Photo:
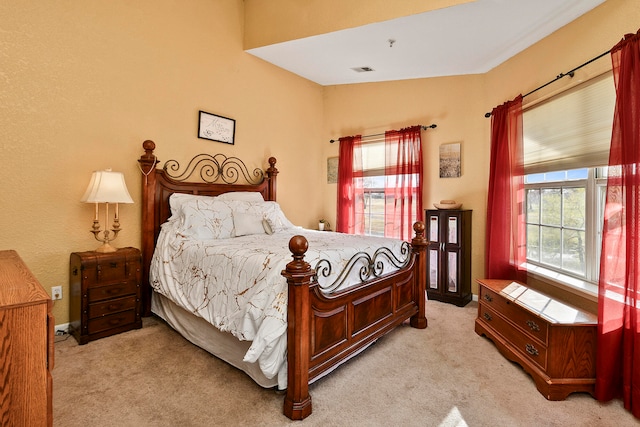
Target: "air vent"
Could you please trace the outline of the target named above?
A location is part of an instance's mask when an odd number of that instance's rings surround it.
[[[370,67],[366,66],[362,66],[364,67],[356,67],[351,69],[353,70],[360,73],[361,72],[370,72],[374,71],[374,69]]]

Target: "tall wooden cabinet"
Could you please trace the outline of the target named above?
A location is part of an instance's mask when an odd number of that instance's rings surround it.
[[[51,298],[32,274],[16,252],[12,250],[0,251],[0,426],[52,426],[52,372],[54,359],[54,323]]]
[[[461,306],[465,305],[472,299],[471,288],[471,210],[426,210],[426,216],[427,238],[429,242],[426,259],[427,265],[427,280],[426,287],[428,298]]]

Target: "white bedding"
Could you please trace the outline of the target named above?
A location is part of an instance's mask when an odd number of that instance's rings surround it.
[[[373,254],[380,245],[388,246],[399,258],[407,257],[400,254],[402,240],[347,235],[340,233],[314,231],[295,227],[285,228],[273,234],[255,234],[223,239],[198,240],[181,234],[178,221],[169,221],[162,228],[151,264],[150,279],[153,289],[186,310],[204,319],[222,331],[229,332],[239,339],[252,342],[244,357],[245,362],[257,362],[266,378],[272,378],[279,373],[278,382],[280,388],[286,388],[286,369],[282,369],[286,361],[287,283],[281,272],[292,259],[288,246],[289,239],[296,234],[304,235],[309,241],[309,249],[304,258],[313,268],[320,259],[328,259],[333,267],[332,277],[336,275],[354,254],[361,251]],[[386,266],[385,274],[397,269],[392,266]]]

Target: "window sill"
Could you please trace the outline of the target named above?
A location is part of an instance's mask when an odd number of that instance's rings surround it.
[[[572,277],[538,266],[527,264],[526,266],[528,275],[529,275],[536,279],[588,300],[597,303],[598,299],[598,285]]]

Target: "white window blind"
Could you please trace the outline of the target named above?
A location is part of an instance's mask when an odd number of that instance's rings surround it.
[[[607,165],[608,161],[615,101],[615,91],[612,73],[609,72],[530,108],[523,112],[523,129],[525,174],[538,173]]]

